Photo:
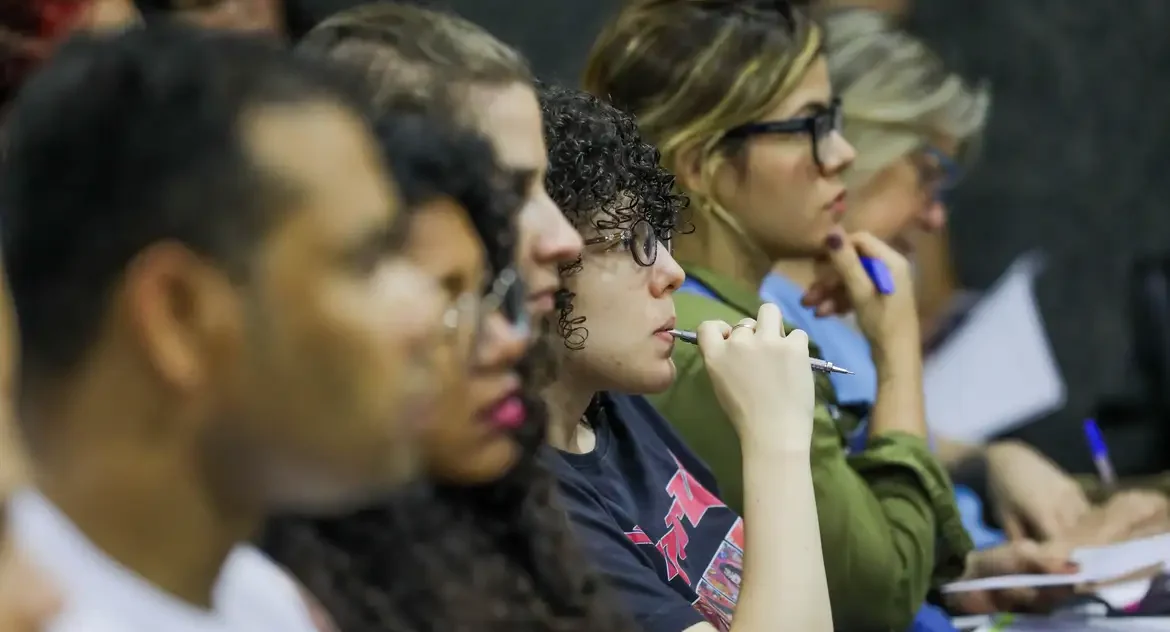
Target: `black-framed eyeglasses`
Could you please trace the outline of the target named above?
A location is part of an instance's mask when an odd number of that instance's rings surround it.
[[[484,340],[484,326],[487,316],[498,310],[510,326],[522,335],[527,336],[531,326],[525,303],[526,297],[525,287],[514,267],[509,266],[496,275],[486,292],[469,291],[461,293],[443,315],[443,324],[450,337],[457,338],[462,331],[471,335],[472,349]]]
[[[781,120],[750,123],[733,128],[724,134],[723,140],[742,140],[753,136],[769,134],[807,134],[810,139],[814,159],[820,169],[824,171],[832,158],[833,138],[834,133],[840,133],[843,128],[843,115],[840,98],[834,98],[826,108],[809,116]]]
[[[672,245],[669,237],[661,238],[648,220],[641,219],[636,221],[628,228],[612,234],[595,238],[586,239],[583,245],[588,246],[606,245],[608,249],[620,244],[630,250],[636,263],[646,267],[653,265],[656,260],[660,241],[669,253]]]
[[[964,175],[963,167],[959,162],[942,150],[932,145],[926,144],[920,150],[920,157],[915,163],[921,184],[924,190],[929,192],[934,202],[942,203],[947,193],[955,188]]]

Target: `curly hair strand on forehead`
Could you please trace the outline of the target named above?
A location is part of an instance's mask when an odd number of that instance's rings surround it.
[[[539,90],[549,162],[545,180],[549,194],[577,229],[605,232],[631,227],[637,221],[647,221],[661,240],[667,240],[676,232],[690,230],[681,215],[689,200],[676,189],[674,176],[661,167],[658,149],[643,140],[634,118],[589,93],[557,86],[540,85]],[[573,316],[572,293],[562,289],[558,294],[559,330],[567,348],[581,349],[588,336],[584,317]],[[582,268],[581,258],[561,268],[562,277],[572,275]]]

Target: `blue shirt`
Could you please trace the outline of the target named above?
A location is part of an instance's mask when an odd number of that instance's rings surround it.
[[[876,399],[877,389],[877,372],[871,357],[870,347],[863,335],[839,317],[818,318],[813,310],[802,305],[801,298],[804,292],[800,287],[785,277],[772,273],[765,278],[759,292],[761,299],[778,305],[786,321],[807,333],[810,339],[816,342],[824,359],[851,371],[854,375],[830,374],[839,404],[847,406],[864,406],[867,411]]]

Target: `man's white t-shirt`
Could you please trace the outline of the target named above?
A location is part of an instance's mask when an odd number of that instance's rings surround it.
[[[9,499],[9,529],[16,545],[64,593],[65,609],[49,628],[49,632],[319,632],[297,587],[286,573],[252,546],[237,546],[226,561],[213,591],[213,608],[209,610],[198,608],[160,590],[98,549],[68,518],[43,496],[34,491],[22,491]]]

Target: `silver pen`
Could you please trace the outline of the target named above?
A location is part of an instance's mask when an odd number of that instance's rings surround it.
[[[810,358],[811,368],[816,371],[827,373],[836,373],[852,375],[853,372],[826,361],[815,358]],[[668,332],[677,339],[690,344],[694,345],[698,344],[696,333],[683,330],[672,329]]]

